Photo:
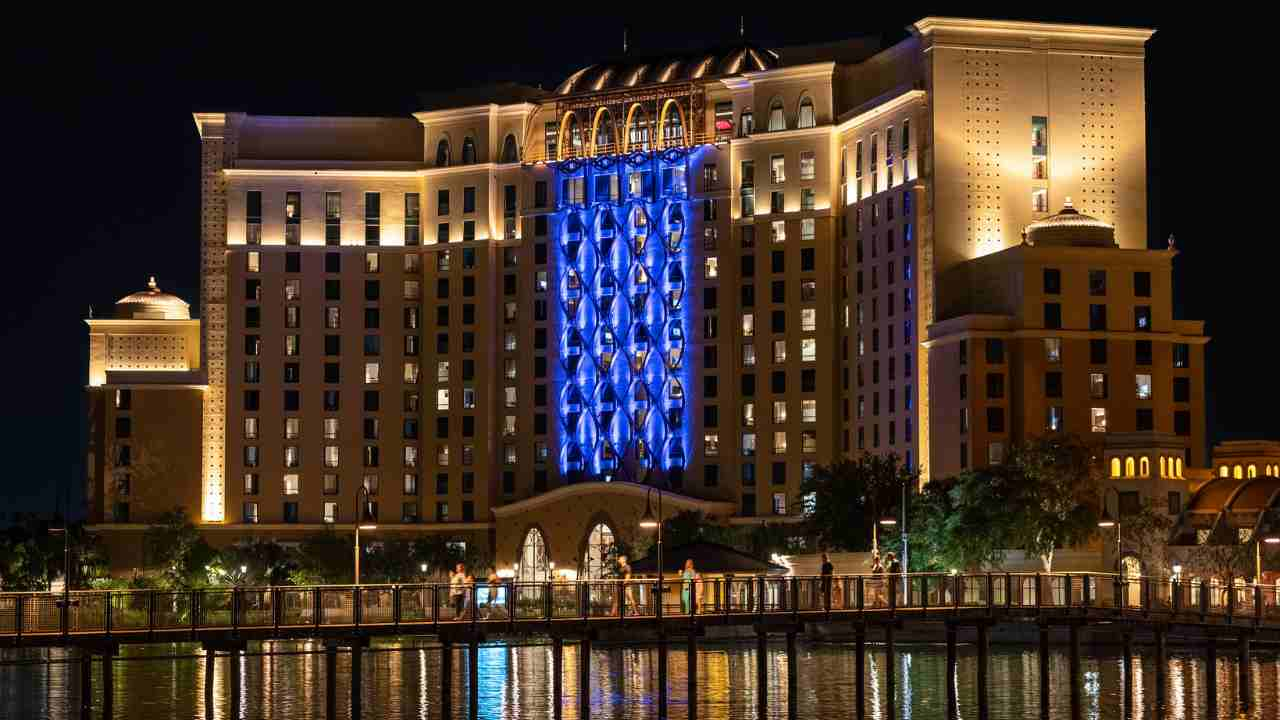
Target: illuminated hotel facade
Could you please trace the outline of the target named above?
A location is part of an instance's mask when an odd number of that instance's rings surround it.
[[[1203,335],[1201,325],[1171,319],[1170,251],[1147,251],[1143,48],[1150,30],[928,17],[891,48],[863,41],[770,50],[745,44],[700,56],[622,61],[584,67],[551,91],[500,85],[479,101],[447,101],[406,118],[326,118],[197,113],[202,149],[202,292],[199,337],[185,340],[199,392],[182,415],[153,421],[198,439],[163,493],[116,460],[151,431],[138,397],[182,387],[170,366],[115,367],[105,355],[92,371],[91,516],[103,529],[136,533],[176,503],[225,543],[253,534],[288,538],[328,526],[351,528],[360,487],[368,489],[379,534],[446,533],[489,548],[497,567],[518,565],[533,538],[560,567],[585,567],[598,527],[629,538],[645,505],[645,483],[671,489],[670,513],[692,508],[733,524],[797,517],[800,482],[814,467],[862,452],[897,452],[929,478],[998,460],[1001,447],[1042,431],[1048,406],[1067,408],[1049,428],[1087,434],[1096,429],[1092,407],[1105,407],[1105,432],[1153,432],[1188,465],[1203,466]],[[1040,347],[1060,335],[1063,395],[1047,399],[1039,384],[1045,356],[1011,355],[998,404],[1009,420],[972,430],[970,415],[989,414],[956,388],[998,371],[962,373],[956,347],[973,354],[990,338]],[[1111,233],[1107,247],[1024,243],[1023,231],[1037,222],[1060,228],[1069,197],[1082,217]],[[1129,374],[1134,344],[1153,346],[1147,398],[1090,396],[1091,373]],[[1115,293],[1086,303],[1088,273],[1105,269],[1117,290],[1138,265],[1152,269],[1149,303]],[[1066,293],[1056,327],[1046,326],[1029,286],[1060,265]],[[992,257],[1032,263],[1022,288],[1007,280],[965,284],[992,265]],[[1147,327],[1118,329],[1135,305],[1147,307]],[[1100,364],[1081,350],[1100,338],[1115,348]],[[1088,304],[1108,306],[1112,325],[1090,326]],[[167,452],[137,448],[127,462],[143,466]],[[189,332],[157,324],[147,333]]]

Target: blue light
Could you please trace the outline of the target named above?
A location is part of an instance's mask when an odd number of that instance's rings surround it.
[[[668,471],[684,468],[689,445],[685,395],[691,383],[686,350],[688,326],[688,286],[687,177],[690,158],[699,150],[671,149],[662,151],[555,164],[557,186],[570,190],[561,195],[554,219],[559,366],[553,374],[559,419],[559,462],[562,475],[600,476],[605,473],[637,481],[647,467]]]

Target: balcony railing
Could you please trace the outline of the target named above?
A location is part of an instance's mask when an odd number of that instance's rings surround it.
[[[655,579],[563,582],[508,581],[452,586],[446,583],[349,586],[244,587],[180,590],[77,591],[69,593],[0,593],[0,638],[105,637],[126,641],[183,633],[251,629],[270,631],[347,630],[363,627],[397,631],[402,627],[473,625],[498,627],[563,621],[620,622],[672,619],[746,624],[754,616],[788,616],[807,619],[882,614],[939,614],[964,612],[1020,616],[1055,611],[1090,614],[1103,620],[1113,616],[1158,617],[1191,623],[1280,625],[1280,599],[1276,585],[1225,585],[1180,582],[1170,578],[1126,578],[1104,573],[987,573],[977,574],[846,575],[830,577],[733,576],[696,581],[664,580],[660,603]]]
[[[523,162],[528,164],[614,155],[642,151],[660,151],[675,147],[693,147],[727,141],[723,138],[718,138],[714,133],[692,132],[681,137],[665,140],[653,138],[643,141],[616,143],[587,143],[579,147],[568,145],[559,148],[554,152],[548,155],[545,145],[529,145],[525,148]]]

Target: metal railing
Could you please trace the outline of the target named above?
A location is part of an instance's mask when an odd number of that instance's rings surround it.
[[[1280,594],[1276,585],[1229,585],[1180,581],[1175,578],[1127,578],[1105,573],[1006,573],[950,574],[921,573],[904,575],[774,576],[731,576],[695,581],[664,579],[660,601],[656,579],[481,583],[462,585],[439,583],[348,586],[210,588],[191,590],[72,591],[66,604],[61,593],[0,593],[0,639],[58,636],[129,637],[225,630],[307,630],[465,625],[494,626],[571,621],[648,621],[660,619],[750,622],[752,617],[846,617],[867,614],[958,613],[1021,615],[1052,611],[1114,616],[1178,618],[1180,622],[1280,624]]]
[[[549,155],[544,145],[528,145],[524,150],[522,162],[528,164],[606,156],[639,152],[661,151],[675,147],[687,148],[728,141],[724,136],[705,132],[690,132],[678,137],[664,139],[655,137],[640,141],[631,141],[620,143],[585,143],[578,148],[569,143]]]

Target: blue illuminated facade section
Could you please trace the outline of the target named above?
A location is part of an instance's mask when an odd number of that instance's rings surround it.
[[[563,162],[555,165],[558,193],[553,225],[558,308],[558,369],[554,381],[559,421],[558,462],[561,475],[567,479],[640,480],[650,469],[672,474],[684,471],[690,446],[686,395],[690,384],[687,354],[689,324],[688,301],[690,271],[688,178],[690,162],[699,149],[675,148]]]

